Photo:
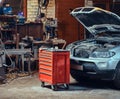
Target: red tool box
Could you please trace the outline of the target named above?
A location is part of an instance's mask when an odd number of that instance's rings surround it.
[[[41,84],[42,87],[44,87],[45,83],[46,82],[51,84],[51,88],[54,90],[57,90],[57,85],[59,84],[63,84],[66,89],[69,89],[70,75],[70,55],[69,51],[64,50],[60,49],[54,50],[56,49],[40,49],[39,52],[39,79],[40,79],[42,83]]]

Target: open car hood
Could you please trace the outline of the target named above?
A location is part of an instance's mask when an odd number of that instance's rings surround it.
[[[104,10],[100,8],[94,7],[82,7],[74,9],[71,13],[73,17],[74,16],[87,30],[94,35],[101,33],[108,32],[120,32],[120,17],[114,13]]]

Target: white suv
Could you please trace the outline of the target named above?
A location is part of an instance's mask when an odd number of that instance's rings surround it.
[[[119,88],[120,88],[120,17],[117,15],[111,12],[95,7],[82,7],[74,9],[71,13],[71,15],[75,17],[93,36],[93,38],[86,39],[84,40],[76,41],[68,45],[67,45],[66,49],[70,51],[71,69],[71,73],[72,77],[78,81],[82,80],[81,79],[81,78],[88,77],[97,78],[105,80],[113,80],[116,87]]]

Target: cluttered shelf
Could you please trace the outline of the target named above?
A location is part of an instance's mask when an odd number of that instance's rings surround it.
[[[4,21],[5,23],[5,21],[10,22],[16,21],[16,16],[14,15],[0,15],[0,21]]]
[[[10,46],[11,43],[11,46],[15,45],[14,49],[15,48],[16,48],[18,44],[17,45],[18,40],[17,42],[18,38],[17,33],[17,26],[16,28],[17,24],[16,26],[17,22],[17,17],[13,15],[0,15],[0,36],[3,43],[5,44],[6,48],[10,48],[12,47],[8,47],[6,46]]]
[[[13,29],[1,29],[2,32],[13,32],[11,31],[15,32],[15,30]]]

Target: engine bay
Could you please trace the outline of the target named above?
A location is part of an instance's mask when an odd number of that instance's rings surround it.
[[[100,38],[92,39],[88,39],[83,41],[77,42],[75,43],[75,47],[72,48],[72,50],[73,56],[78,57],[84,58],[88,58],[91,53],[98,50],[101,51],[99,50],[104,51],[108,51],[108,50],[113,48],[119,45],[120,45],[120,38],[116,37],[118,38],[108,37],[98,37]]]

